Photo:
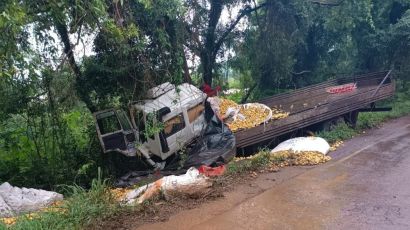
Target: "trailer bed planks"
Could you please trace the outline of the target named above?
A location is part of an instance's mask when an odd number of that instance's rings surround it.
[[[325,82],[299,89],[289,93],[284,93],[260,100],[259,102],[265,104],[270,107],[276,107],[290,113],[289,117],[278,120],[271,121],[268,123],[249,129],[235,132],[237,149],[253,145],[263,141],[269,140],[281,135],[340,116],[363,108],[374,102],[391,97],[395,91],[395,84],[389,75],[391,71],[383,71],[346,78],[333,79]],[[326,92],[326,88],[341,85],[348,83],[356,83],[357,88],[353,91],[339,94],[331,94]],[[387,75],[390,80],[384,81]]]

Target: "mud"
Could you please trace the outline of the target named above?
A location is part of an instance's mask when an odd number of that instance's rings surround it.
[[[196,208],[179,212],[171,216],[168,221],[144,225],[137,229],[410,229],[410,184],[407,177],[410,173],[410,117],[404,117],[384,124],[381,128],[372,130],[345,143],[343,147],[331,154],[334,160],[326,164],[313,168],[309,167],[287,168],[276,174],[263,174],[257,178],[236,187],[222,198],[201,205]]]
[[[264,172],[255,172],[250,172],[243,174],[229,177],[225,177],[217,180],[211,194],[201,199],[176,199],[169,201],[159,200],[155,200],[140,209],[132,210],[120,213],[116,216],[101,220],[88,227],[88,229],[136,229],[140,227],[142,229],[189,229],[193,226],[219,215],[247,200],[258,195],[271,188],[287,181],[305,172],[314,168],[314,166],[305,166],[301,167],[288,167],[274,173]]]

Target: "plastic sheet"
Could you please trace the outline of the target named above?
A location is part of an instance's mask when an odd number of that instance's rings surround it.
[[[209,122],[207,126],[195,145],[188,153],[188,158],[184,164],[184,168],[189,168],[193,166],[198,167],[202,165],[209,166],[213,167],[228,163],[231,159],[232,160],[236,153],[236,149],[235,145],[236,143],[234,135],[228,127],[217,119],[215,115]]]

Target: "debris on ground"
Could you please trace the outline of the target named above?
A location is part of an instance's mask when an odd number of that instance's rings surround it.
[[[0,185],[0,217],[13,217],[13,216],[29,212],[37,211],[50,205],[57,201],[63,200],[63,195],[55,192],[29,188],[24,188],[15,187],[11,185],[7,182]]]
[[[4,223],[4,224],[8,226],[13,225],[16,223],[19,217],[17,216],[13,216],[15,217],[10,217],[0,218],[0,221]],[[32,220],[34,218],[38,217],[38,214],[36,213],[29,213],[24,215],[22,215],[26,218],[30,220]]]
[[[334,151],[338,148],[343,145],[344,142],[342,141],[337,141],[333,143],[332,143],[330,147],[330,151]]]
[[[155,181],[156,180],[162,178],[163,176],[174,175],[180,175],[186,173],[186,169],[177,169],[171,168],[175,166],[170,164],[170,168],[166,167],[166,169],[158,171],[158,170],[133,171],[131,171],[120,177],[115,180],[113,184],[115,188],[128,188],[138,184]]]
[[[128,193],[132,191],[133,190],[135,190],[132,188],[113,188],[115,189],[111,189],[110,191],[113,197],[116,201],[121,201],[125,199]]]
[[[249,160],[259,157],[259,154],[261,153],[255,153],[257,154],[253,154],[248,156],[242,156],[236,157],[232,160],[235,162],[238,162],[244,160]]]
[[[193,167],[188,170],[186,174],[178,176],[173,176],[173,175],[164,177],[154,182],[128,192],[124,200],[123,201],[128,204],[132,204],[136,203],[140,204],[149,199],[160,194],[160,193],[164,195],[166,200],[173,197],[200,197],[200,196],[208,193],[212,183],[209,178],[204,175],[199,173],[198,169]]]
[[[211,167],[203,165],[198,168],[199,173],[200,173],[208,177],[220,176],[223,175],[226,170],[226,169],[225,165],[223,165],[215,167]]]
[[[12,225],[16,223],[17,221],[17,217],[9,217],[7,218],[0,218],[0,221],[4,223],[6,225]]]
[[[329,152],[330,148],[330,146],[326,140],[322,138],[318,137],[299,137],[297,138],[293,138],[288,140],[281,143],[272,150],[271,153],[273,153],[283,151],[288,151],[297,153],[300,152],[319,152],[325,155]]]
[[[23,217],[28,219],[31,220],[39,217],[41,212],[64,212],[67,210],[66,209],[62,207],[64,201],[57,201],[46,207],[42,208],[35,212],[32,212],[21,215],[10,217],[8,217],[0,218],[0,222],[2,222],[6,225],[12,225],[16,223],[18,219],[19,218]]]
[[[282,165],[285,166],[293,165],[298,166],[304,166],[315,165],[327,162],[327,161],[331,160],[331,157],[326,155],[321,152],[315,151],[309,151],[297,152],[297,153],[290,151],[278,151],[273,154],[275,157],[284,159],[286,163]]]
[[[273,107],[271,108],[272,112],[272,118],[270,119],[275,120],[276,120],[285,118],[289,116],[289,112],[286,112],[282,110],[275,107]]]

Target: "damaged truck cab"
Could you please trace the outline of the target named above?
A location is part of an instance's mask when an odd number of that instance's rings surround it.
[[[94,115],[98,136],[104,153],[117,152],[129,157],[133,157],[139,155],[144,157],[150,165],[156,168],[163,168],[164,164],[162,162],[170,156],[180,150],[198,136],[205,125],[204,110],[204,102],[206,95],[200,90],[192,85],[185,83],[176,87],[169,83],[165,83],[147,91],[147,99],[130,104],[129,113],[130,120],[124,111],[111,109],[97,112]],[[156,156],[155,159],[161,159],[158,161],[153,160],[152,156]]]

